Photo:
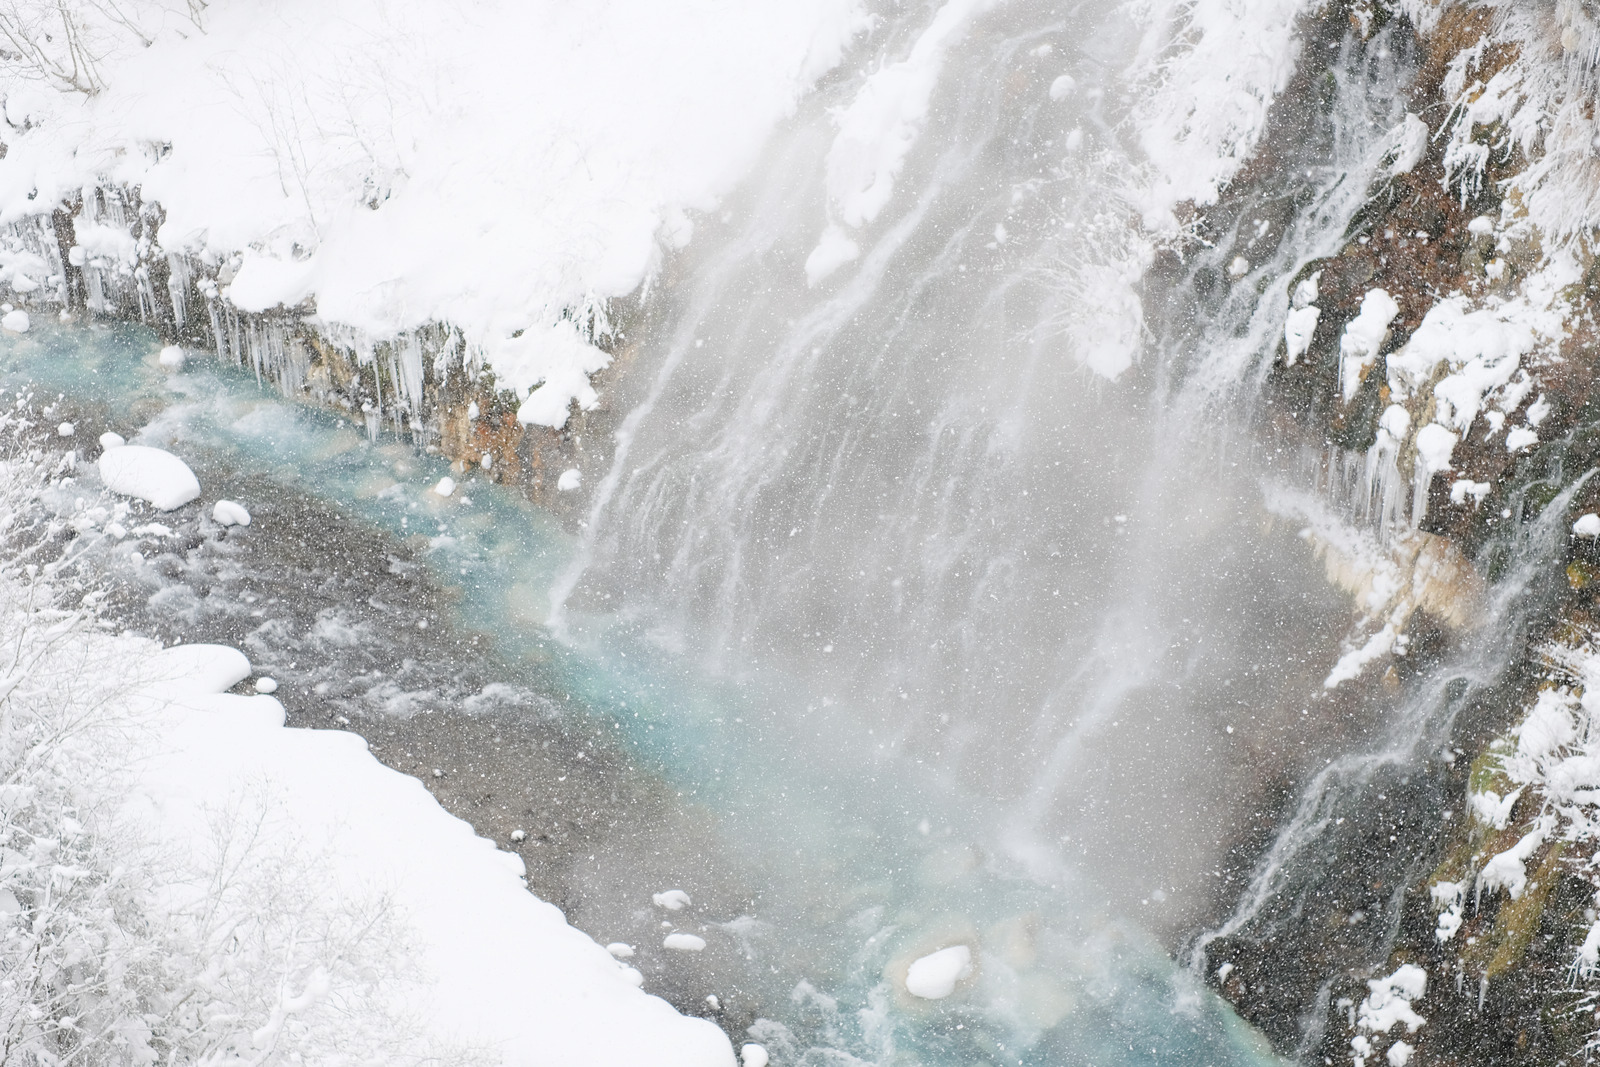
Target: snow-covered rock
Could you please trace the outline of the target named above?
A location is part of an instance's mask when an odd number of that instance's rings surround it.
[[[251,516],[248,510],[242,505],[236,502],[224,499],[216,502],[212,510],[212,517],[214,521],[223,526],[249,526],[251,522]]]
[[[7,332],[16,333],[26,333],[30,328],[30,318],[27,312],[20,309],[16,309],[5,313],[0,319],[0,328]]]
[[[670,889],[652,894],[652,900],[655,905],[671,911],[681,910],[692,903],[690,896],[681,889]]]
[[[972,973],[972,951],[967,945],[954,945],[919,958],[910,964],[905,979],[905,990],[915,997],[931,1000],[944,999],[952,994],[960,982]]]
[[[704,950],[706,946],[704,939],[696,935],[682,932],[675,932],[666,936],[663,941],[663,947],[674,951],[691,952],[699,952]]]
[[[1373,364],[1388,334],[1390,325],[1400,312],[1398,303],[1384,289],[1373,289],[1365,294],[1356,317],[1347,325],[1341,341],[1340,381],[1346,403],[1353,398],[1362,380],[1363,372]]]
[[[192,470],[178,457],[164,450],[147,446],[125,445],[106,450],[97,462],[98,470],[105,485],[114,492],[146,500],[161,510],[173,510],[190,502],[200,495],[200,485]]]

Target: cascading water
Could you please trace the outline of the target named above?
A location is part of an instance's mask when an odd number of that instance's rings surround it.
[[[1115,382],[1087,369],[1115,364],[1133,252],[1116,181],[1137,172],[1121,82],[1132,28],[1092,7],[1063,16],[1016,4],[976,20],[949,53],[924,132],[900,175],[894,210],[863,234],[860,258],[812,286],[802,265],[827,212],[820,183],[831,126],[822,105],[782,136],[720,239],[706,235],[655,299],[646,341],[612,467],[598,485],[577,563],[557,592],[557,617],[573,641],[641,639],[725,674],[798,678],[777,715],[811,737],[812,758],[865,769],[881,762],[921,766],[948,795],[983,799],[985,848],[1042,877],[1083,876],[1156,930],[1178,930],[1209,905],[1214,875],[1251,814],[1307,765],[1305,709],[1346,621],[1346,609],[1311,570],[1291,530],[1263,527],[1258,467],[1242,438],[1251,390],[1287,304],[1283,283],[1303,260],[1330,248],[1360,201],[1394,112],[1392,63],[1381,48],[1334,61],[1338,103],[1301,148],[1312,166],[1294,188],[1267,190],[1235,229],[1254,228],[1257,265],[1230,284],[1220,249],[1185,269],[1216,291],[1214,306],[1176,308],[1173,323],[1202,315],[1208,330],[1179,330]],[[1061,70],[1076,81],[1067,100],[1039,91]],[[866,751],[837,751],[841,734],[866,739]]]

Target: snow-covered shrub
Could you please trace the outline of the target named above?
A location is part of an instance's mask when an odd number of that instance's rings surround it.
[[[57,89],[90,95],[104,88],[100,69],[107,60],[134,47],[148,46],[159,32],[173,25],[185,25],[191,30],[198,29],[206,0],[0,0],[0,43],[5,51],[0,57],[11,80],[35,80]]]

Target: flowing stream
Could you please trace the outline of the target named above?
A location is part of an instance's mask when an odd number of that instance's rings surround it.
[[[636,774],[662,781],[680,829],[595,862],[577,923],[599,939],[637,942],[650,987],[685,1007],[742,998],[777,1063],[1257,1064],[1272,1061],[1265,1045],[1169,955],[1227,904],[1225,887],[1250,867],[1293,792],[1367,726],[1318,721],[1316,698],[1352,616],[1291,524],[1273,518],[1262,491],[1297,471],[1252,443],[1252,400],[1298,265],[1333,248],[1361,199],[1395,110],[1398,64],[1378,48],[1338,53],[1330,109],[1310,124],[1291,185],[1258,189],[1215,248],[1167,269],[1165,302],[1139,319],[1139,254],[1128,241],[1118,186],[1138,168],[1122,81],[1138,30],[1092,5],[971,5],[961,31],[941,38],[943,71],[884,214],[855,232],[860,254],[810,285],[805,265],[823,229],[831,114],[861,88],[846,78],[817,95],[775,138],[750,181],[672,262],[629,324],[627,370],[607,388],[620,426],[586,476],[577,528],[477,479],[448,500],[429,493],[446,462],[336,417],[284,402],[241,373],[205,366],[170,375],[155,363],[156,339],[136,329],[60,328],[2,342],[9,383],[34,382],[35,403],[100,405],[98,419],[190,458],[206,485],[224,473],[246,501],[292,491],[336,504],[348,521],[410,546],[447,597],[385,619],[486,636],[494,651],[461,694],[448,689],[450,644],[404,646],[435,703],[465,705],[503,676],[520,694],[498,714],[572,714],[619,741]],[[949,1000],[921,1001],[903,989],[909,961],[955,943],[974,951],[974,974]],[[925,47],[929,12],[913,13],[883,37],[888,57]],[[706,937],[703,958],[657,950],[665,924]],[[175,580],[150,579],[150,619],[173,610]],[[1143,349],[1115,381],[1092,372],[1121,346]],[[695,902],[683,913],[652,906],[652,892],[683,887]],[[355,660],[331,637],[321,650],[330,677]],[[1252,232],[1250,269],[1228,281],[1227,260]],[[107,541],[103,568],[151,567]],[[1046,91],[1064,73],[1075,81],[1068,95]]]

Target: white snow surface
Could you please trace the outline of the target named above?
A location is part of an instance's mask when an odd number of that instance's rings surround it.
[[[1512,899],[1518,898],[1527,886],[1526,862],[1549,836],[1553,823],[1549,816],[1542,816],[1511,848],[1495,855],[1486,863],[1479,876],[1479,886],[1489,890],[1504,889]]]
[[[200,496],[200,484],[191,469],[178,457],[162,449],[139,445],[124,445],[105,450],[97,464],[102,481],[113,492],[146,500],[161,510],[174,510]]]
[[[1154,232],[1177,231],[1176,207],[1187,200],[1201,207],[1210,205],[1254,151],[1273,101],[1293,76],[1301,52],[1295,26],[1301,13],[1322,7],[1318,0],[1130,0],[1126,9],[1145,33],[1133,80],[1148,87],[1136,107],[1134,127],[1153,172],[1147,188],[1140,191],[1143,223]]]
[[[1307,352],[1312,342],[1315,330],[1321,315],[1321,310],[1313,304],[1289,311],[1285,327],[1286,364],[1292,366]]]
[[[670,950],[686,952],[699,952],[704,950],[706,946],[705,940],[697,935],[681,932],[676,932],[666,935],[662,946]]]
[[[1358,1025],[1363,1029],[1379,1032],[1388,1032],[1397,1024],[1403,1024],[1407,1031],[1414,1034],[1425,1022],[1411,1007],[1411,1003],[1425,994],[1428,974],[1421,968],[1412,964],[1403,964],[1389,976],[1368,981],[1369,994],[1358,1007]]]
[[[1390,324],[1400,313],[1399,305],[1384,289],[1374,289],[1364,295],[1358,314],[1346,327],[1341,340],[1341,368],[1340,377],[1345,402],[1349,403],[1362,382],[1362,372],[1373,364],[1388,333]]]
[[[1459,439],[1457,435],[1438,423],[1433,421],[1419,430],[1415,442],[1419,460],[1429,475],[1450,469],[1453,450]]]
[[[313,966],[304,974],[285,974],[280,1006],[256,1033],[260,1042],[296,1020],[317,1026],[316,1005],[333,998],[338,1027],[358,1032],[371,1020],[421,1020],[410,1054],[430,1047],[479,1049],[475,1062],[546,1067],[647,1063],[681,1067],[733,1067],[733,1048],[715,1025],[679,1015],[666,1002],[637,990],[636,975],[525,889],[522,864],[442,810],[417,780],[382,766],[355,734],[287,728],[277,699],[224,692],[251,673],[249,661],[235,649],[210,644],[161,648],[142,638],[87,632],[57,638],[56,653],[99,667],[125,687],[96,727],[115,731],[120,768],[103,768],[98,787],[114,790],[120,836],[137,837],[158,891],[153,920],[183,923],[214,892],[212,865],[228,857],[231,900],[264,917],[283,901],[250,895],[292,888],[293,900],[317,902],[302,918],[311,937],[322,918],[382,919],[377,960],[399,969],[355,991],[338,986],[346,974]]]
[[[30,327],[30,317],[27,312],[20,309],[14,309],[0,316],[0,329],[14,333],[26,333]]]
[[[922,999],[937,1000],[950,996],[960,981],[972,973],[972,953],[967,945],[954,945],[937,951],[913,961],[906,972],[905,985],[907,992]]]
[[[670,889],[652,894],[652,901],[657,906],[672,911],[680,910],[692,903],[690,896],[684,891],[680,889]]]
[[[0,223],[35,216],[97,184],[135,186],[166,213],[155,239],[160,247],[232,262],[223,294],[245,311],[312,301],[321,320],[380,340],[438,321],[457,327],[506,388],[547,393],[526,420],[558,426],[571,400],[592,406],[586,375],[606,361],[590,341],[607,299],[633,292],[669,249],[689,240],[692,213],[709,211],[753,163],[767,135],[866,25],[860,0],[806,0],[766,6],[731,0],[476,0],[283,0],[269,5],[223,0],[200,6],[153,0],[121,23],[84,4],[81,19],[98,55],[92,95],[49,81],[19,62],[0,69],[0,91],[10,128],[0,170]],[[136,245],[124,229],[79,215],[73,260],[127,263]],[[16,263],[0,279],[19,291],[37,286],[41,263]]]
[[[243,505],[226,499],[217,501],[213,507],[212,514],[213,520],[222,525],[227,526],[237,525],[248,527],[251,523],[251,515]]]
[[[332,897],[382,891],[409,925],[424,982],[401,995],[444,1036],[493,1047],[507,1064],[571,1067],[621,1063],[732,1067],[732,1048],[714,1024],[681,1016],[662,1000],[639,992],[606,950],[567,924],[558,910],[527,893],[521,861],[474,834],[468,825],[443,811],[417,780],[380,765],[357,736],[336,731],[285,729],[283,707],[271,696],[239,697],[220,692],[249,673],[241,654],[220,646],[191,646],[159,653],[142,697],[153,703],[156,732],[138,767],[137,793],[130,805],[172,850],[195,849],[208,840],[216,807],[237,800],[241,783],[264,782],[262,826],[266,834],[297,838],[319,858],[304,874]]]

